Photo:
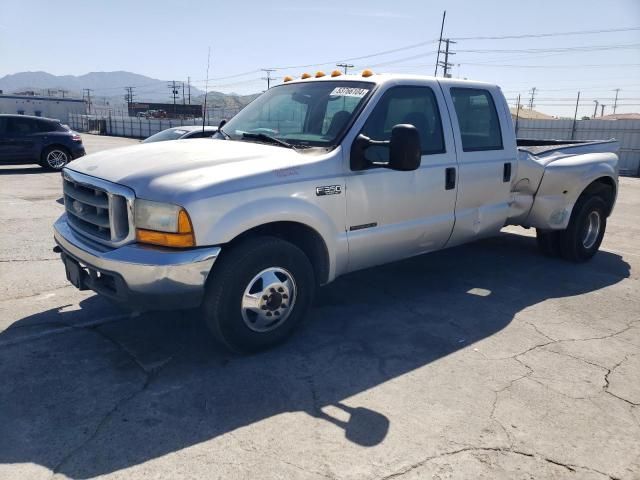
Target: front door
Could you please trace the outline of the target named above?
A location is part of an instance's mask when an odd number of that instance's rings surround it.
[[[373,140],[390,140],[392,126],[399,124],[412,124],[419,130],[422,149],[421,165],[417,170],[406,172],[375,167],[360,171],[353,171],[346,176],[347,230],[349,249],[349,271],[355,270],[439,249],[445,245],[453,229],[457,185],[456,178],[456,155],[451,128],[443,128],[441,112],[446,112],[444,99],[436,81],[416,81],[416,86],[392,86],[382,93],[360,132]],[[369,160],[379,162],[388,161],[389,151],[387,146],[370,146],[365,153]]]

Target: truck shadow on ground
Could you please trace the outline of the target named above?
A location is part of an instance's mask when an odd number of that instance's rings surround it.
[[[630,275],[629,266],[619,255],[601,252],[588,264],[575,265],[539,255],[533,238],[504,233],[500,237],[348,275],[322,289],[308,320],[289,342],[269,352],[244,358],[228,354],[214,344],[193,312],[152,313],[91,326],[92,320],[121,312],[94,295],[81,303],[79,311],[51,310],[22,319],[0,335],[0,426],[0,463],[34,463],[73,478],[87,478],[131,467],[287,412],[303,411],[343,429],[346,440],[367,447],[383,442],[395,411],[379,412],[344,400],[465,348],[504,329],[519,311],[548,299],[576,296],[616,284]],[[290,426],[282,435],[309,435]],[[342,411],[348,419],[325,411],[329,405]]]

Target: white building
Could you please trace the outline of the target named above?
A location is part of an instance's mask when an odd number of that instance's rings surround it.
[[[64,123],[68,122],[68,113],[86,114],[85,100],[54,97],[50,97],[23,95],[18,95],[0,94],[0,114],[18,114],[39,116],[57,119]]]

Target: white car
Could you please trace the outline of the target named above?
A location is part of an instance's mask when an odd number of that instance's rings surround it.
[[[185,126],[175,127],[163,130],[143,140],[142,143],[149,143],[173,140],[184,139],[205,138],[209,138],[217,132],[218,128],[213,126],[206,126],[196,125],[194,126]]]
[[[91,154],[66,166],[63,175],[66,212],[55,224],[55,238],[70,281],[80,289],[90,289],[133,308],[183,308],[200,306],[213,335],[231,349],[247,352],[266,348],[288,337],[312,304],[316,288],[348,272],[465,243],[497,234],[507,223],[536,228],[543,253],[575,261],[589,260],[599,249],[618,189],[616,141],[586,142],[525,141],[518,147],[507,102],[498,86],[479,82],[408,75],[376,75],[366,71],[363,76],[335,74],[288,81],[265,92],[222,127],[213,140],[181,141],[141,145]]]

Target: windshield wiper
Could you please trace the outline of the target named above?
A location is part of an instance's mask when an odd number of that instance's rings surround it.
[[[294,145],[291,144],[283,140],[268,135],[263,133],[242,132],[242,138],[254,139],[261,140],[282,146],[288,148],[295,149]]]

